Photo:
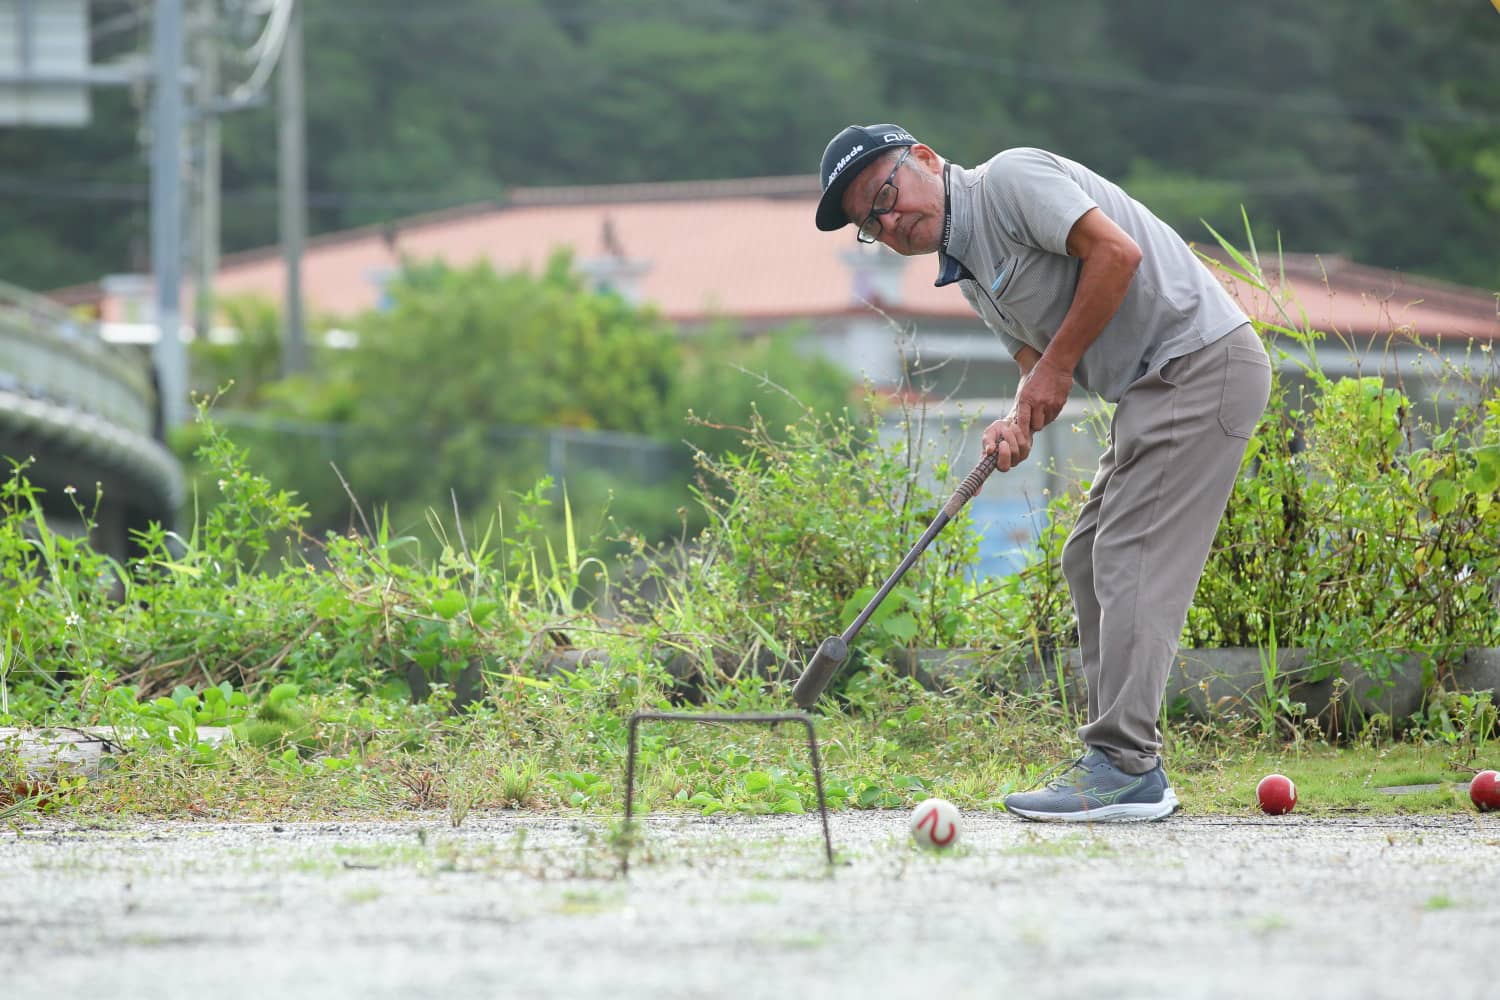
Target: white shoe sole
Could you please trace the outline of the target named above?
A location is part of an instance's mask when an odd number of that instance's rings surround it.
[[[1015,808],[1008,809],[1012,814],[1032,821],[1072,823],[1145,822],[1160,820],[1169,816],[1179,808],[1179,802],[1172,788],[1167,788],[1161,801],[1154,803],[1132,803],[1112,805],[1066,813],[1045,812]]]

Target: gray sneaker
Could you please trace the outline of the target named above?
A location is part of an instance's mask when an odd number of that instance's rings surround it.
[[[1178,809],[1179,801],[1167,781],[1160,759],[1154,769],[1140,775],[1131,775],[1117,768],[1100,749],[1091,748],[1060,775],[1040,790],[1007,795],[1003,802],[1008,812],[1029,820],[1061,822],[1114,822],[1160,820]]]

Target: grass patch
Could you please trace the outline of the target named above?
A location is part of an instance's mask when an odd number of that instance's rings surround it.
[[[1271,773],[1285,774],[1295,782],[1298,794],[1297,813],[1312,815],[1351,813],[1378,815],[1464,812],[1473,808],[1457,784],[1468,779],[1468,773],[1457,768],[1452,748],[1416,743],[1400,743],[1375,748],[1310,746],[1293,753],[1284,748],[1250,748],[1224,754],[1190,767],[1173,770],[1170,756],[1167,760],[1172,783],[1187,810],[1199,813],[1230,814],[1259,812],[1255,802],[1255,787],[1260,778]],[[1385,787],[1415,784],[1441,784],[1440,789],[1396,796],[1379,790]]]
[[[504,815],[515,808],[613,820],[623,814],[626,723],[630,711],[664,705],[661,695],[603,667],[579,671],[564,687],[504,686],[460,715],[434,713],[428,705],[380,705],[375,728],[369,695],[299,695],[293,702],[311,737],[293,747],[232,742],[218,747],[151,742],[118,755],[100,777],[62,779],[8,819],[14,825],[48,813],[87,823],[146,817],[262,821],[443,817],[455,828],[471,816]],[[970,812],[995,810],[1007,792],[1031,786],[1056,763],[1074,755],[1076,717],[1057,705],[970,690],[938,695],[875,669],[850,681],[858,702],[832,702],[817,723],[829,809],[907,809],[935,794]],[[1452,813],[1473,809],[1460,786],[1486,751],[1418,740],[1340,747],[1305,739],[1286,746],[1242,729],[1169,725],[1165,755],[1168,773],[1187,813],[1255,815],[1254,786],[1265,773],[1284,773],[1297,784],[1302,815]],[[805,741],[785,728],[680,726],[641,730],[636,773],[636,813],[736,814],[813,813],[819,804]],[[779,709],[786,692],[755,683],[729,688],[703,710]],[[1438,785],[1415,794],[1389,795],[1384,786]],[[393,860],[349,857],[345,861],[375,864]],[[430,847],[412,853],[433,863]]]
[[[625,527],[581,524],[563,490],[545,478],[479,520],[429,510],[426,528],[359,508],[357,531],[311,535],[303,502],[252,468],[247,450],[211,423],[203,403],[198,456],[211,489],[180,533],[154,524],[133,539],[138,554],[125,565],[89,548],[95,510],[78,502],[68,530],[54,529],[23,463],[0,481],[0,601],[13,627],[0,630],[0,725],[112,727],[123,744],[101,776],[33,780],[15,752],[0,752],[0,822],[20,826],[48,813],[79,823],[103,816],[258,821],[445,817],[449,825],[518,808],[600,820],[622,814],[628,720],[635,711],[777,712],[791,708],[789,677],[819,637],[839,632],[964,472],[890,436],[878,407],[772,423],[752,418],[736,452],[701,456],[701,533],[659,550]],[[1500,642],[1490,589],[1494,536],[1500,505],[1490,505],[1500,406],[1489,406],[1431,448],[1373,465],[1365,459],[1397,446],[1400,399],[1365,381],[1318,383],[1330,405],[1315,416],[1337,431],[1306,456],[1350,460],[1343,480],[1289,449],[1296,423],[1263,422],[1257,437],[1262,473],[1225,517],[1236,568],[1209,563],[1186,634],[1196,643],[1312,643],[1325,658],[1418,645],[1440,663],[1449,646]],[[982,811],[1078,754],[1079,706],[1052,693],[1027,697],[985,689],[972,677],[939,696],[891,668],[893,649],[983,648],[1002,661],[1068,642],[1075,630],[1056,558],[1073,511],[1059,492],[1032,566],[1004,580],[977,580],[978,536],[959,516],[893,590],[819,706],[818,729],[829,809],[907,809],[931,795]],[[1168,771],[1188,812],[1249,814],[1256,779],[1272,770],[1292,776],[1305,814],[1451,812],[1470,808],[1452,788],[1393,797],[1378,788],[1409,781],[1454,782],[1495,747],[1496,709],[1489,696],[1435,692],[1421,718],[1398,730],[1374,719],[1328,745],[1284,698],[1256,719],[1226,715],[1209,724],[1163,718]],[[814,772],[797,728],[651,725],[640,727],[634,805],[643,813],[807,814],[819,807]],[[1358,575],[1320,549],[1334,540],[1303,530],[1288,550],[1285,491],[1322,498],[1306,522],[1348,524],[1348,546],[1443,536],[1445,559],[1407,587],[1386,586],[1392,568],[1413,569],[1417,553],[1370,549]],[[464,871],[535,863],[524,850],[504,859],[424,843],[408,857],[334,860]],[[544,862],[583,874],[612,851],[606,833],[575,858]],[[1405,492],[1387,491],[1382,470],[1406,469]],[[1302,420],[1302,404],[1287,401],[1282,416]],[[233,734],[224,744],[201,738],[208,729]],[[1366,671],[1392,666],[1377,655]]]
[[[335,846],[332,851],[334,857],[343,868],[380,870],[389,869],[430,867],[435,859],[435,853],[424,844],[403,843],[348,847],[344,846]]]

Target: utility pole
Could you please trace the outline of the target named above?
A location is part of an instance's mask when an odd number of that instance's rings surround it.
[[[301,265],[306,233],[305,113],[304,103],[302,14],[302,0],[293,0],[286,36],[278,67],[279,101],[280,230],[286,277],[283,371],[287,375],[305,371],[308,366],[301,281]]]
[[[180,336],[180,295],[183,225],[181,168],[183,116],[183,55],[182,0],[156,0],[153,34],[154,89],[151,134],[151,194],[150,198],[152,271],[155,278],[156,314],[160,334],[155,348],[162,429],[165,435],[188,420],[187,362]]]
[[[212,328],[214,316],[214,284],[220,257],[221,168],[220,113],[218,91],[220,83],[220,49],[217,28],[217,0],[199,0],[199,13],[195,38],[195,59],[197,74],[195,91],[197,192],[195,219],[194,327],[197,337],[206,337]]]

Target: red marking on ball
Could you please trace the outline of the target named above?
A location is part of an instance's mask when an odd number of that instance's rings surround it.
[[[1297,803],[1297,794],[1295,785],[1288,777],[1278,774],[1270,774],[1261,779],[1256,788],[1257,802],[1265,813],[1272,815],[1281,815],[1291,812]]]
[[[1500,810],[1500,772],[1493,770],[1485,770],[1478,773],[1470,782],[1469,791],[1472,802],[1481,811]]]
[[[949,822],[946,836],[939,837],[938,832],[938,811],[937,807],[931,807],[922,817],[916,825],[918,829],[928,827],[928,835],[934,846],[943,847],[952,842],[957,832],[955,823]]]

